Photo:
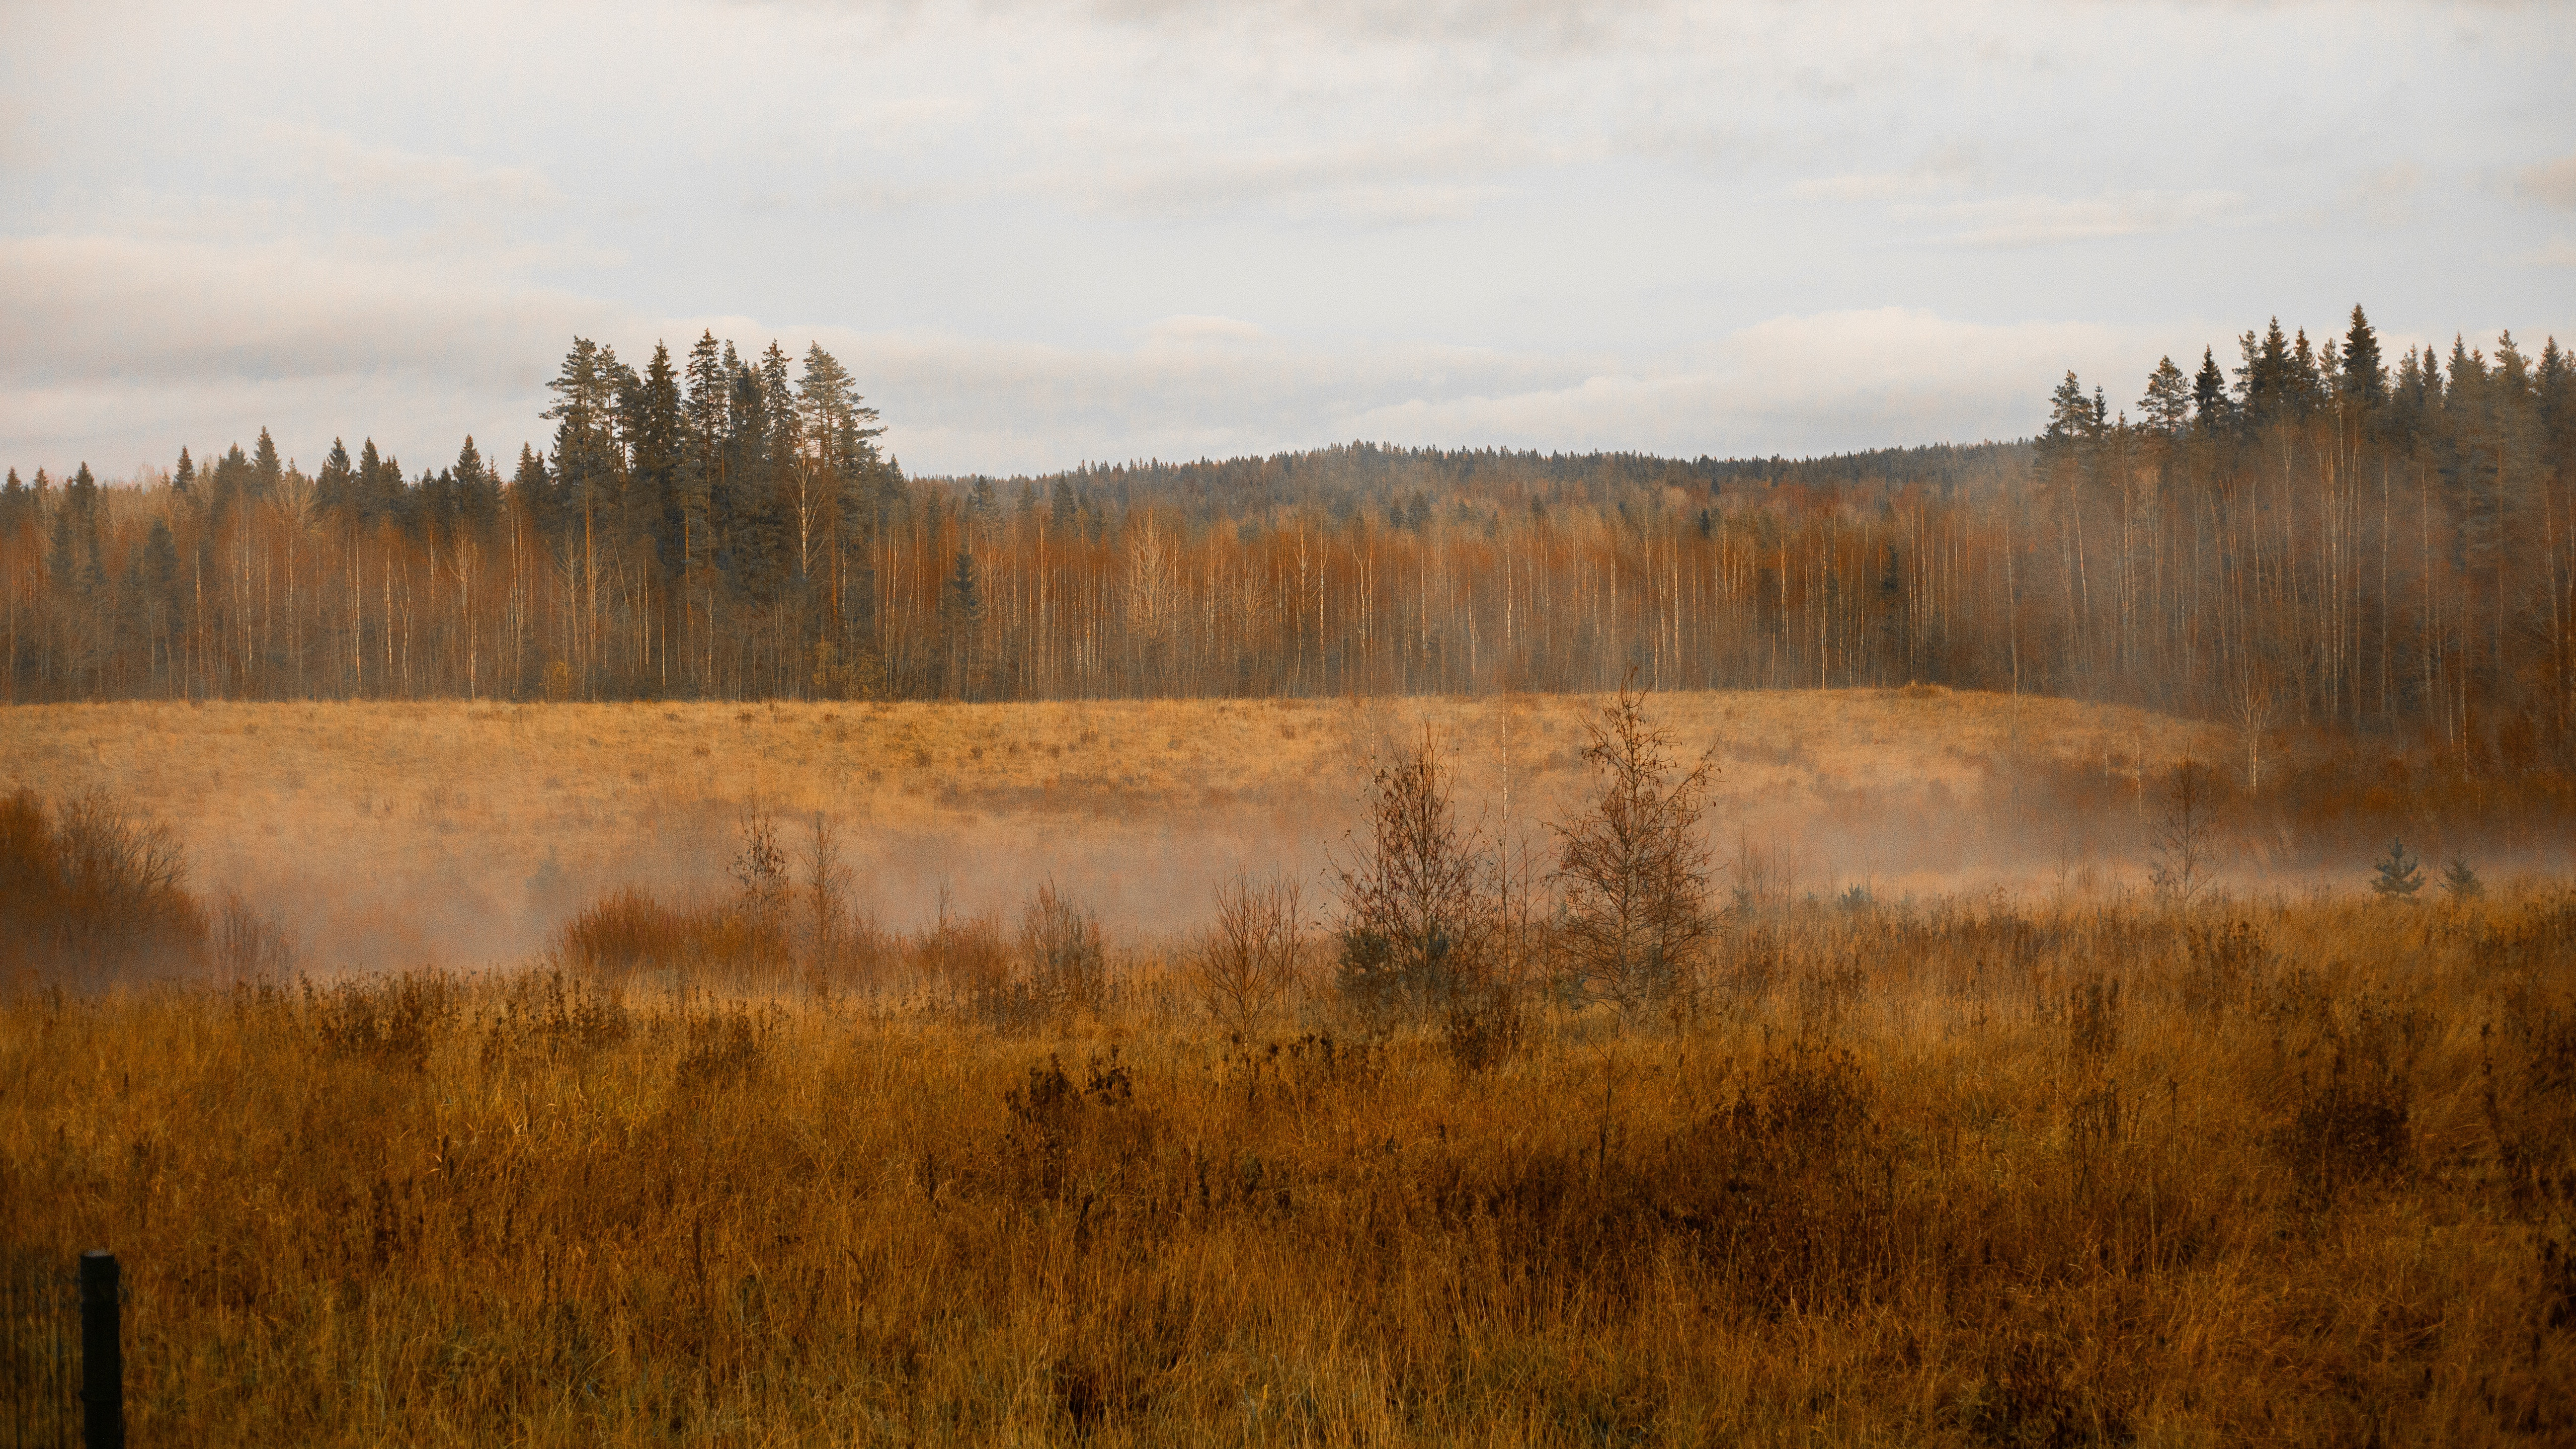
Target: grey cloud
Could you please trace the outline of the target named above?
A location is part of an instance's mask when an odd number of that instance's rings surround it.
[[[497,283],[483,267],[426,267],[418,256],[401,252],[355,257],[289,242],[228,246],[130,237],[54,236],[0,239],[0,266],[13,280],[0,297],[0,375],[35,381],[51,378],[199,379],[211,376],[314,377],[397,368],[482,377],[526,369],[573,331],[614,322],[617,310],[569,295]]]
[[[1419,441],[1790,449],[2017,430],[2064,367],[2136,366],[2081,319],[2190,316],[2206,296],[2297,298],[2333,274],[2395,329],[2504,319],[2533,334],[2576,330],[2528,266],[2565,264],[2576,160],[2497,164],[2450,215],[2407,195],[2399,157],[2526,156],[2513,117],[2551,113],[2571,41],[2549,9],[2481,12],[2482,50],[2451,44],[2454,11],[2396,2],[2341,30],[2332,76],[2310,65],[2317,11],[1984,3],[1947,7],[1445,0],[1404,8],[1341,0],[901,0],[863,6],[636,0],[613,20],[549,7],[263,4],[241,11],[19,10],[1,64],[0,452],[151,458],[263,422],[372,430],[406,452],[542,434],[540,385],[576,331],[632,350],[744,309],[812,326],[714,320],[719,336],[823,340],[861,372],[908,464],[940,470],[1054,466],[1084,458],[1304,445],[1382,428]],[[2036,248],[2196,230],[2215,233],[2110,287]],[[2392,142],[2387,96],[2437,86],[2458,103],[2415,110]],[[2265,146],[2220,122],[2263,95]],[[2242,323],[2159,342],[2181,357]],[[2338,216],[2366,203],[2390,208],[2376,230]]]
[[[1474,439],[1538,447],[1643,448],[1672,453],[1805,453],[1877,446],[1887,439],[1969,441],[2026,434],[2041,409],[2050,382],[2069,367],[2117,372],[2158,342],[2135,330],[2069,323],[1977,325],[1921,310],[1889,308],[1782,317],[1733,332],[1702,356],[1654,366],[1594,371],[1569,382],[1514,393],[1419,397],[1364,412],[1355,421],[1358,435],[1422,442]]]

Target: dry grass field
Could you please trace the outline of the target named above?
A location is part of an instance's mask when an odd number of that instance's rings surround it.
[[[129,1414],[137,1442],[355,1444],[2540,1444],[2576,1439],[2576,898],[2536,880],[2404,899],[2114,890],[2162,765],[2227,743],[2187,726],[2071,705],[1906,692],[1650,697],[1646,713],[1721,769],[1711,815],[1741,853],[1686,919],[1705,935],[1663,975],[1601,977],[1575,924],[1409,821],[1367,766],[1430,741],[1454,767],[1458,813],[1507,838],[1586,808],[1585,701],[815,707],[125,706],[10,711],[0,825],[0,1014],[0,1288],[104,1244],[127,1266]],[[1417,886],[1468,858],[1472,899],[1413,936],[1310,896],[1304,941],[1273,934],[1255,992],[1227,996],[1206,933],[1214,883],[1239,866],[1305,872],[1351,828]],[[743,824],[838,819],[857,887],[847,899]],[[46,1323],[0,1297],[0,1386],[23,1386]],[[281,953],[258,911],[283,904],[308,946]],[[1442,977],[1367,975],[1419,944]],[[398,951],[459,964],[367,971]]]
[[[1370,758],[1430,730],[1454,756],[1464,806],[1498,832],[1531,835],[1579,803],[1582,696],[1517,696],[1509,700],[1183,701],[1076,704],[86,704],[0,710],[0,785],[62,800],[94,786],[180,834],[200,885],[237,887],[299,930],[311,970],[519,959],[581,903],[626,883],[682,894],[719,883],[745,809],[828,813],[841,822],[862,902],[899,927],[931,918],[944,888],[961,911],[1010,910],[1049,876],[1123,930],[1161,931],[1197,920],[1216,881],[1241,866],[1313,871],[1350,824]],[[2132,710],[1930,690],[1657,694],[1649,710],[1686,751],[1712,750],[1719,765],[1711,818],[1726,854],[1751,845],[1789,882],[1826,893],[1860,880],[1893,897],[2060,878],[2089,867],[2107,881],[2135,877],[2134,823],[2010,805],[2026,768],[2093,768],[2134,797],[2132,762],[2225,751],[2220,732]]]
[[[1097,1008],[1004,1030],[950,1004],[706,981],[662,990],[534,972],[13,996],[0,1003],[0,1221],[20,1254],[112,1244],[127,1264],[132,1442],[354,1444],[2318,1445],[2567,1443],[2576,1433],[2576,898],[2554,892],[2454,906],[2214,903],[2189,914],[2120,907],[1781,908],[1731,916],[1691,1008],[1646,1021],[1546,1008],[1509,1055],[1471,1070],[1428,1029],[1353,1020],[1318,982],[1241,1038],[1216,1029],[1173,976],[1130,970]]]

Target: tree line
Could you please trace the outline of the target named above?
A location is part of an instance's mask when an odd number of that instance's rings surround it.
[[[1605,690],[1633,671],[1648,688],[1938,684],[2118,700],[2249,724],[2308,722],[2529,748],[2567,736],[2576,658],[2576,374],[2553,338],[2534,359],[2511,338],[2387,359],[2358,306],[2342,334],[2319,345],[2272,322],[2188,370],[2162,359],[2127,406],[2069,373],[2036,440],[1786,462],[1350,447],[1239,460],[1094,466],[1040,477],[906,478],[848,372],[821,347],[747,357],[707,334],[678,365],[661,346],[641,372],[578,339],[553,383],[551,448],[524,446],[506,478],[468,439],[452,463],[413,475],[369,441],[305,474],[268,439],[111,488],[88,470],[0,487],[0,574],[9,697],[1028,698]]]

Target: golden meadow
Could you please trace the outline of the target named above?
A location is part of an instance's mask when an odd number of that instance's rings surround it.
[[[1686,982],[1643,1011],[1580,1003],[1535,972],[1518,981],[1511,1029],[1464,1043],[1453,1016],[1366,1010],[1338,988],[1328,938],[1310,932],[1275,994],[1211,1009],[1201,935],[1112,941],[1078,992],[1031,991],[1048,917],[1010,912],[890,931],[832,906],[763,944],[730,897],[602,899],[523,966],[301,979],[253,912],[195,901],[208,972],[88,991],[22,981],[0,1006],[0,1217],[16,1260],[109,1245],[127,1265],[129,1416],[136,1442],[449,1443],[2560,1443],[2576,1431],[2575,894],[2531,882],[2464,899],[1964,895],[1906,902],[1725,889],[1716,931]],[[791,912],[809,844],[779,816]]]

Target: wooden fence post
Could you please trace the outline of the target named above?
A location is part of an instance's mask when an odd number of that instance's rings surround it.
[[[123,1449],[121,1346],[119,1267],[115,1255],[102,1249],[82,1253],[78,1274],[82,1327],[82,1399],[84,1407],[84,1449]]]

